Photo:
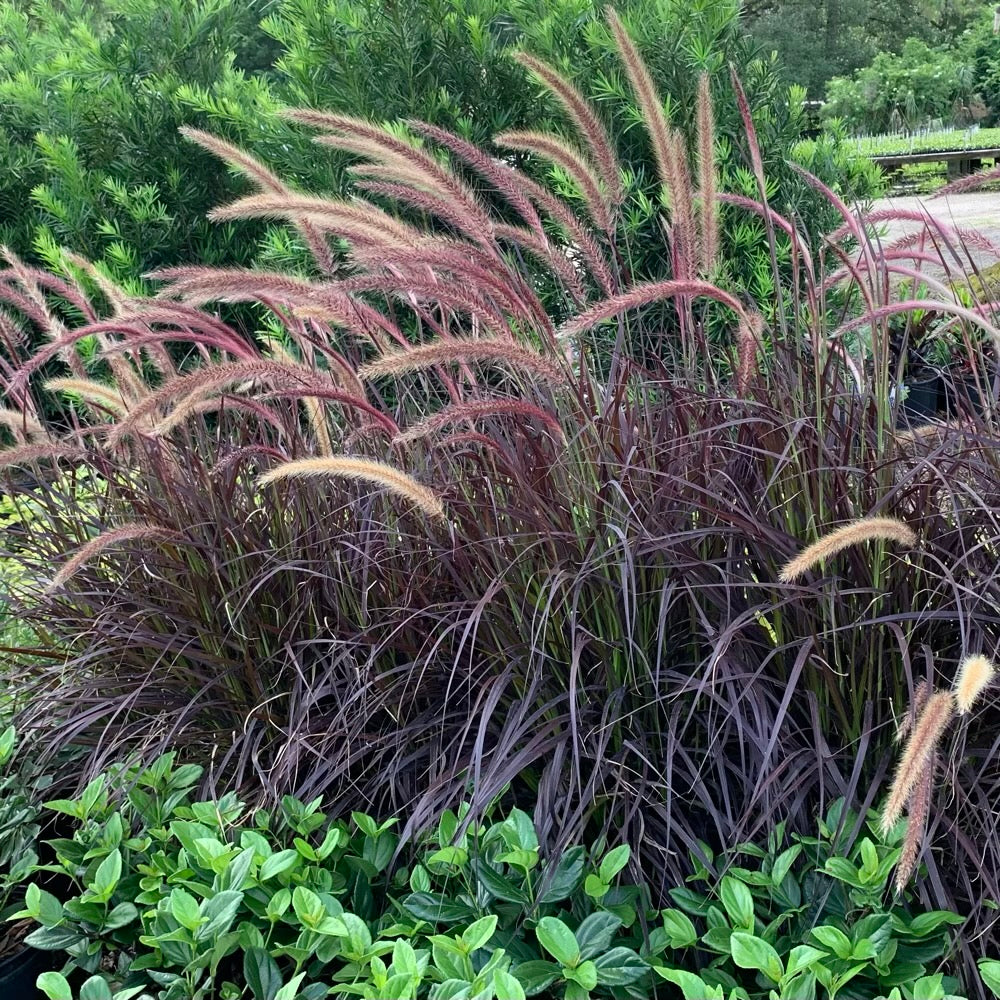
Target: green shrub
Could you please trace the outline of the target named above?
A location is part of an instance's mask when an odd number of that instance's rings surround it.
[[[905,42],[900,54],[879,52],[868,66],[857,71],[850,77],[837,77],[828,82],[824,114],[843,119],[853,129],[877,132],[918,126],[929,118],[950,118],[955,100],[970,98],[969,86],[972,77],[957,54],[946,49],[934,49],[918,39],[912,38]]]
[[[642,120],[616,59],[612,41],[594,0],[402,0],[389,6],[375,0],[285,0],[264,5],[222,0],[105,0],[101,3],[42,1],[29,9],[7,0],[0,7],[0,98],[7,108],[0,157],[0,240],[23,256],[60,266],[62,246],[100,262],[107,272],[135,287],[140,274],[159,266],[186,262],[277,265],[302,270],[311,266],[301,244],[279,227],[211,226],[204,219],[212,205],[245,189],[241,182],[176,132],[182,124],[206,127],[253,152],[293,186],[314,191],[343,191],[346,161],[318,154],[304,135],[275,114],[290,103],[385,120],[410,116],[431,121],[483,145],[502,129],[545,128],[563,120],[511,53],[522,48],[554,64],[602,105],[628,169],[633,256],[622,265],[645,277],[671,273],[658,236],[660,203],[649,146],[637,125]],[[709,72],[717,104],[719,164],[725,187],[752,195],[756,185],[745,165],[745,129],[728,88],[728,65],[736,67],[749,94],[776,208],[806,220],[814,234],[832,222],[828,208],[784,163],[803,126],[799,92],[782,86],[775,67],[749,43],[735,0],[628,0],[620,5],[672,116],[694,146],[697,76]],[[724,214],[723,234],[731,280],[755,294],[755,270],[745,262],[747,221]],[[557,168],[551,174],[561,192],[578,197]],[[539,177],[550,176],[544,164],[533,163]],[[756,226],[753,240],[763,246],[763,231]]]
[[[72,835],[50,842],[57,861],[43,868],[69,879],[78,893],[64,900],[30,884],[21,916],[38,922],[27,943],[71,956],[62,974],[47,974],[39,980],[52,1000],[68,997],[65,975],[77,968],[98,978],[91,990],[144,991],[166,1000],[187,996],[317,999],[329,993],[369,998],[566,997],[651,997],[658,977],[678,984],[687,1000],[718,998],[818,997],[864,1000],[890,995],[942,1000],[958,983],[932,971],[950,952],[947,928],[963,919],[947,912],[913,910],[901,899],[885,907],[886,883],[899,854],[898,835],[886,843],[867,835],[852,841],[858,819],[836,802],[813,837],[786,837],[781,824],[771,832],[766,848],[744,843],[715,860],[703,844],[693,855],[692,887],[671,889],[676,907],[652,911],[647,886],[616,884],[631,855],[627,845],[599,851],[576,846],[545,859],[531,817],[516,809],[477,824],[464,814],[445,813],[433,835],[402,846],[393,819],[381,823],[364,814],[331,825],[318,806],[287,797],[276,811],[250,810],[231,793],[215,801],[194,801],[191,792],[200,771],[168,754],[147,768],[98,777],[77,799],[47,803],[72,822]]]
[[[37,851],[40,829],[41,798],[51,779],[42,769],[32,764],[28,756],[18,744],[14,726],[7,726],[0,734],[0,887],[5,888],[29,876],[38,860]]]
[[[0,101],[5,111],[0,140],[0,241],[21,253],[34,253],[52,262],[58,259],[57,246],[65,246],[104,264],[111,274],[132,281],[149,268],[193,257],[231,263],[250,261],[253,243],[205,222],[205,215],[221,191],[239,190],[221,165],[183,140],[177,128],[200,118],[181,98],[185,88],[199,87],[211,92],[227,72],[239,75],[236,50],[257,32],[258,4],[220,0],[163,3],[158,0],[72,0],[68,3],[43,0],[28,7],[6,0],[0,6]]]

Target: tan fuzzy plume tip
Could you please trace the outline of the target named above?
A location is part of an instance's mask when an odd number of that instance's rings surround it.
[[[108,530],[93,538],[78,549],[63,565],[44,589],[44,593],[51,593],[61,587],[87,562],[109,548],[133,541],[146,540],[169,540],[176,537],[174,533],[153,525],[135,523]]]
[[[893,541],[907,547],[914,547],[918,540],[910,527],[894,517],[871,517],[853,521],[829,533],[807,547],[797,556],[785,564],[779,575],[780,582],[790,582],[817,564],[849,547],[871,540]]]
[[[983,691],[993,679],[996,671],[992,662],[980,653],[965,658],[961,661],[954,685],[954,695],[959,714],[967,714]]]
[[[935,753],[928,761],[911,796],[907,820],[907,827],[895,875],[895,889],[897,894],[902,894],[916,869],[933,793],[934,774],[936,770],[937,757]]]
[[[511,368],[535,375],[544,381],[553,384],[565,383],[566,376],[556,363],[531,349],[517,344],[490,339],[471,341],[455,340],[424,344],[404,351],[386,354],[372,362],[361,366],[357,373],[360,379],[367,380],[383,375],[400,375],[438,365],[472,360],[507,364]]]
[[[944,731],[953,716],[955,709],[955,699],[950,691],[937,691],[929,697],[912,730],[903,753],[882,815],[881,826],[884,833],[890,832],[901,815],[904,807],[922,777]]]
[[[313,458],[290,461],[275,467],[259,478],[258,484],[262,486],[281,480],[322,476],[345,478],[373,483],[406,500],[431,517],[446,519],[443,504],[438,495],[410,476],[386,464],[371,460],[336,456],[324,458]]]

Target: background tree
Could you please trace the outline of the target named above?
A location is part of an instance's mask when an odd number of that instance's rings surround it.
[[[751,0],[743,6],[754,36],[761,45],[780,53],[783,71],[789,81],[805,86],[810,97],[822,98],[827,82],[835,76],[847,76],[870,63],[878,52],[900,53],[906,39],[915,38],[934,46],[953,45],[964,31],[988,10],[991,18],[994,5],[986,0],[925,0],[912,3],[893,2],[876,4],[861,0]]]

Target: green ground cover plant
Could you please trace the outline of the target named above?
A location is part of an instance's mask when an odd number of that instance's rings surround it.
[[[79,996],[310,998],[338,995],[372,998],[432,998],[653,997],[666,981],[679,986],[685,998],[815,997],[868,1000],[889,995],[939,1000],[956,994],[957,982],[933,969],[951,950],[948,930],[963,919],[950,912],[923,911],[905,898],[884,906],[886,882],[899,854],[898,837],[871,839],[874,817],[852,850],[842,853],[858,818],[835,802],[815,836],[787,836],[781,823],[770,832],[766,848],[742,843],[717,860],[702,844],[692,855],[695,872],[662,912],[651,908],[649,886],[619,882],[631,854],[625,845],[596,850],[574,845],[547,859],[531,817],[519,810],[491,809],[477,822],[465,810],[444,813],[435,828],[406,848],[409,864],[401,863],[397,820],[378,821],[362,813],[331,824],[317,799],[307,804],[287,795],[274,810],[252,810],[231,794],[210,802],[193,798],[201,768],[179,764],[171,752],[144,769],[129,768],[95,778],[77,799],[51,801],[46,808],[70,819],[69,835],[49,843],[56,860],[35,870],[59,875],[75,887],[63,900],[31,882],[18,918],[35,922],[29,944],[68,955],[61,972],[43,973],[38,982],[51,1000],[69,999],[73,969],[90,976]]]
[[[653,152],[664,213],[659,253],[675,277],[645,282],[631,272],[634,199],[604,117],[556,70],[535,64],[573,135],[518,137],[536,162],[556,162],[565,177],[553,186],[426,122],[385,128],[364,118],[302,109],[290,120],[353,164],[354,197],[303,195],[262,163],[205,133],[190,134],[258,188],[214,213],[221,222],[286,219],[316,252],[315,273],[196,266],[159,272],[157,296],[133,296],[79,259],[57,275],[7,256],[0,294],[18,323],[4,321],[5,469],[31,469],[42,486],[18,556],[31,586],[17,613],[59,650],[58,661],[18,656],[9,678],[25,702],[17,722],[43,762],[69,746],[88,753],[65,784],[137,753],[149,761],[182,742],[210,785],[251,794],[269,810],[286,795],[383,817],[406,817],[401,840],[411,843],[465,801],[475,823],[505,790],[511,806],[533,814],[541,855],[554,858],[573,843],[632,844],[626,879],[645,883],[658,910],[690,873],[690,851],[760,841],[778,821],[802,833],[841,796],[862,816],[881,791],[896,723],[919,679],[948,669],[997,630],[996,427],[985,384],[996,325],[992,304],[955,292],[964,241],[989,254],[989,241],[930,220],[916,236],[883,247],[869,235],[885,215],[853,212],[821,181],[803,176],[841,221],[820,243],[774,209],[751,104],[737,78],[730,83],[742,130],[736,141],[754,197],[721,184],[715,140],[688,151],[623,24],[608,21]],[[955,965],[971,993],[975,960],[991,949],[1000,842],[989,821],[997,780],[987,713],[964,729],[952,759],[963,798],[932,803],[922,892],[928,907],[971,914]],[[977,408],[967,394],[958,419],[907,431],[900,401],[911,373],[895,347],[920,321],[952,336],[984,388]],[[802,581],[780,578],[787,559],[831,527],[880,513],[904,518],[921,544],[904,558],[887,546],[858,547]],[[763,221],[750,290],[716,284],[718,210]],[[94,504],[68,504],[56,468],[88,468],[100,485]],[[712,80],[694,85],[701,139],[713,139]],[[259,331],[227,322],[222,310],[248,302],[260,309]]]

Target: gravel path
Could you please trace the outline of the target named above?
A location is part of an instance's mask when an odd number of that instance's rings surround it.
[[[1000,192],[974,192],[933,199],[929,196],[904,196],[881,199],[874,203],[874,208],[926,212],[942,222],[977,231],[1000,248]],[[915,223],[893,222],[888,224],[887,242],[897,238],[918,227]],[[998,258],[986,252],[977,250],[972,253],[979,266],[989,266],[997,263]]]

